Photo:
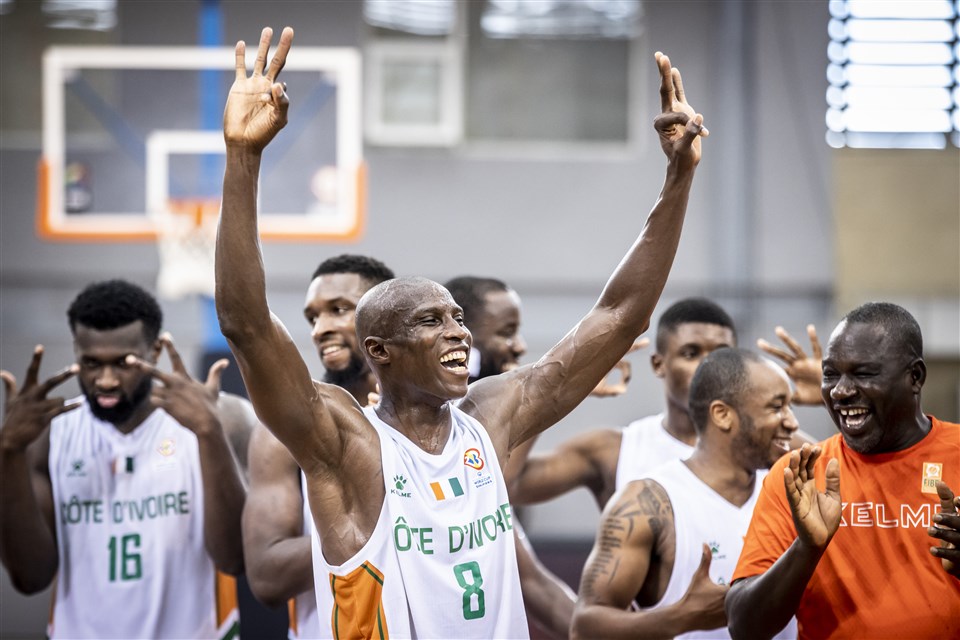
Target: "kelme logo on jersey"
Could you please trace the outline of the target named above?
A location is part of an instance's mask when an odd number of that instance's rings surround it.
[[[68,477],[86,477],[86,472],[84,471],[84,467],[85,461],[82,459],[76,459],[71,462],[70,466],[70,470],[67,474]]]
[[[942,480],[942,472],[943,464],[935,462],[924,462],[922,465],[922,477],[921,492],[937,494],[936,485],[938,481]]]
[[[719,542],[715,541],[711,541],[707,543],[711,552],[712,560],[720,560],[726,558],[726,554],[721,552]]]
[[[470,448],[464,452],[464,464],[478,471],[484,468],[485,464],[483,460],[480,456],[479,450],[475,448]]]
[[[430,486],[437,500],[442,501],[462,496],[465,494],[458,478],[452,477],[445,480],[431,482]]]
[[[398,474],[393,477],[394,488],[389,489],[391,494],[401,497],[410,498],[412,493],[403,491],[407,482],[404,476]]]
[[[173,438],[164,438],[160,443],[157,448],[157,452],[165,457],[169,457],[175,453],[175,444]]]

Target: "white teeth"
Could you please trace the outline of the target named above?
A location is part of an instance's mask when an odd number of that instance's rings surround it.
[[[440,362],[443,363],[454,361],[462,363],[466,361],[467,356],[465,351],[456,351],[444,355],[440,357]]]
[[[864,415],[868,413],[867,409],[856,408],[852,409],[840,409],[839,412],[842,415],[846,417]]]
[[[327,355],[334,352],[338,351],[344,347],[337,345],[335,346],[327,346],[322,349],[322,355]]]

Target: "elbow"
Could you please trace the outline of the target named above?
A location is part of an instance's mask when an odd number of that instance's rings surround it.
[[[298,594],[289,592],[281,582],[270,577],[263,571],[255,570],[251,568],[246,575],[250,589],[256,599],[268,608],[276,608],[285,605],[288,600]]]
[[[48,588],[52,582],[55,574],[55,570],[48,575],[29,575],[10,573],[11,583],[15,590],[24,595],[33,595],[41,592]]]
[[[283,606],[289,599],[284,593],[268,580],[262,581],[253,580],[248,576],[248,581],[251,591],[255,597],[260,603],[269,608],[277,608]]]
[[[724,607],[726,615],[728,631],[732,639],[747,639],[753,637],[757,637],[749,629],[745,628],[743,617],[737,615],[741,609],[737,606],[740,598],[744,583],[740,582],[734,584],[727,593],[724,602]]]
[[[214,566],[219,572],[236,577],[244,573],[245,567],[242,550],[238,550],[234,552],[228,553],[222,551],[217,554],[213,554],[208,549],[208,553],[214,560]]]
[[[579,606],[575,606],[570,622],[569,634],[570,640],[583,640],[596,637],[597,633],[596,625],[590,625],[588,618]]]

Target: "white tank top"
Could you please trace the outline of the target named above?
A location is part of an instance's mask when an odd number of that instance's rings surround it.
[[[378,418],[372,406],[363,411],[380,438],[382,471],[386,492],[383,507],[373,534],[357,555],[338,567],[326,564],[317,546],[314,550],[315,575],[322,576],[335,600],[331,620],[336,637],[411,638],[528,638],[529,634],[520,589],[513,532],[513,514],[494,448],[483,426],[451,404],[452,425],[449,439],[440,455],[429,454]]]
[[[701,559],[703,542],[708,544],[712,552],[709,575],[715,583],[729,586],[762,484],[762,475],[756,477],[753,494],[743,505],[738,507],[729,502],[701,480],[681,460],[673,460],[650,472],[647,477],[661,485],[670,499],[674,516],[674,526],[676,545],[674,565],[667,588],[662,598],[651,610],[678,602],[686,591]],[[680,638],[730,638],[729,631],[725,628],[690,632],[676,636]],[[775,638],[780,639],[797,638],[796,619],[792,620]]]
[[[232,602],[222,611],[217,612],[217,590],[230,587],[217,579],[215,568],[204,547],[203,491],[197,437],[159,408],[129,434],[122,434],[111,424],[94,418],[85,399],[80,407],[51,421],[49,466],[54,502],[59,565],[50,632],[53,638],[213,638],[236,632],[236,593],[224,594]]]
[[[658,414],[635,421],[623,428],[616,475],[616,491],[631,481],[645,478],[650,471],[669,461],[686,459],[693,453],[694,447],[677,439],[667,432],[663,426],[665,414]]]

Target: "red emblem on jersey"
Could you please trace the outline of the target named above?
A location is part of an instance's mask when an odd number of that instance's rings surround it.
[[[484,462],[480,455],[479,449],[472,448],[465,451],[464,456],[464,464],[479,471],[484,467]]]

